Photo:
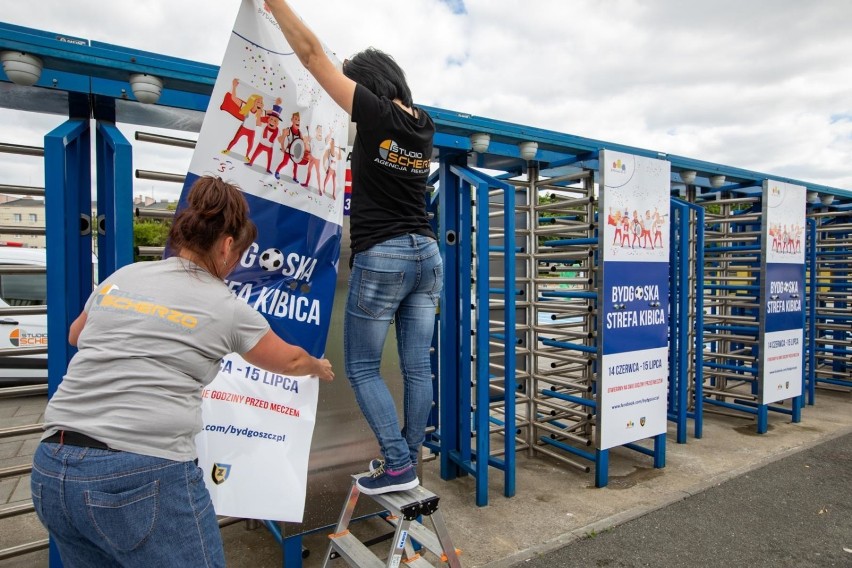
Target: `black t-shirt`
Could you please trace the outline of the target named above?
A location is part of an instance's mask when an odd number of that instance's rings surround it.
[[[387,98],[377,96],[361,85],[356,85],[351,118],[357,123],[357,132],[352,153],[352,192],[350,234],[352,253],[360,252],[391,238],[410,233],[435,237],[428,220],[425,202],[425,184],[429,173],[435,127],[431,117],[423,110],[415,107],[416,119]]]

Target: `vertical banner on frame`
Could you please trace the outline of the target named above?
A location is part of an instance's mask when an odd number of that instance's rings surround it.
[[[763,205],[761,281],[763,285],[760,313],[760,336],[759,397],[761,405],[801,396],[804,367],[804,285],[805,272],[804,239],[806,220],[806,187],[768,180],[763,185]]]
[[[665,433],[667,426],[669,252],[670,162],[602,149],[599,160],[600,175],[599,242],[600,259],[598,341],[597,448],[602,450]]]
[[[264,315],[277,335],[318,357],[323,354],[332,310],[340,248],[346,162],[349,118],[320,88],[298,60],[262,0],[243,0],[212,94],[185,183],[179,208],[183,208],[190,186],[199,176],[214,175],[240,186],[247,200],[259,235],[225,283],[236,296]],[[219,374],[202,392],[202,430],[196,440],[201,466],[218,515],[297,522],[303,519],[308,461],[316,413],[319,383],[315,378],[284,376],[251,366],[235,353],[224,358]]]

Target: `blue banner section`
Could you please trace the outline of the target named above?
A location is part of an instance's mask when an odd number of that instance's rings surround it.
[[[667,347],[669,306],[668,289],[668,262],[604,262],[603,331],[603,354],[607,355],[663,347]]]
[[[803,264],[766,263],[766,282],[764,288],[764,301],[766,305],[765,333],[796,329],[803,329],[804,287],[805,268]]]
[[[226,282],[232,292],[266,317],[274,331],[288,343],[299,345],[314,356],[319,358],[324,353],[335,293],[341,234],[341,226],[300,210],[266,200],[244,192],[250,211],[250,216],[258,230],[258,237],[246,252]],[[191,173],[187,176],[177,211],[184,209],[187,191],[199,176]]]

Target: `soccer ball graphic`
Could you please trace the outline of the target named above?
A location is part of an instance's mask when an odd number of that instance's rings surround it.
[[[259,264],[262,269],[266,271],[274,271],[282,268],[284,260],[284,254],[279,250],[274,248],[270,248],[261,253],[259,260]]]

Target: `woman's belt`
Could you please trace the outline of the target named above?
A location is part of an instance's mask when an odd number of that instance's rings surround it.
[[[41,441],[49,443],[55,443],[73,446],[100,449],[110,449],[107,444],[83,434],[77,432],[66,430],[60,430]]]

